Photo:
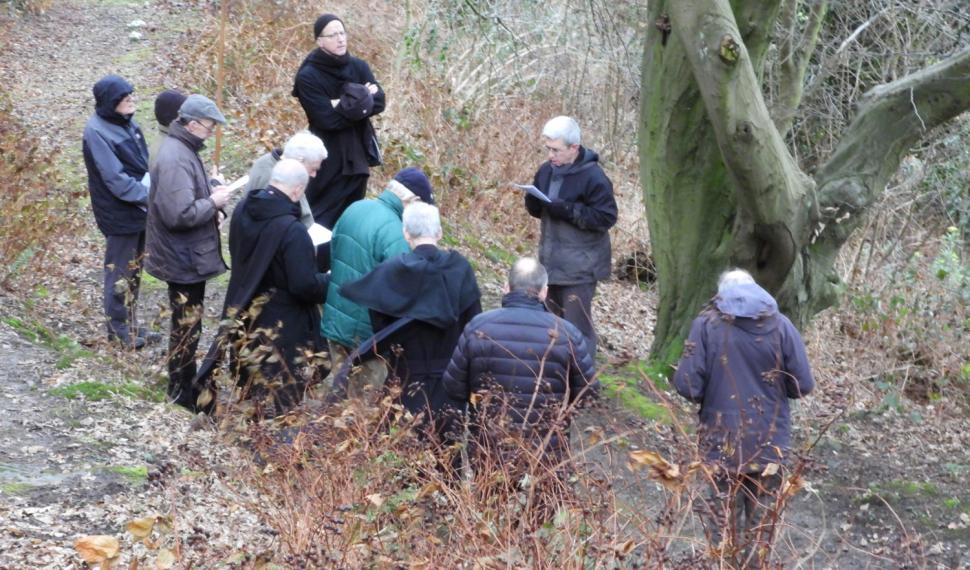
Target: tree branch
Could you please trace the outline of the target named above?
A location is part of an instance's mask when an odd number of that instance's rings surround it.
[[[970,108],[970,46],[939,63],[887,84],[874,88],[863,96],[857,115],[845,132],[836,150],[816,175],[820,201],[827,226],[819,229],[819,239],[832,240],[840,246],[859,223],[857,214],[877,200],[909,149],[934,128],[954,118]]]
[[[746,225],[755,239],[751,242],[737,244],[734,260],[756,273],[756,277],[770,289],[780,286],[795,259],[798,244],[807,239],[808,216],[804,212],[813,210],[811,182],[798,168],[786,147],[768,112],[754,66],[742,41],[730,4],[725,0],[715,0],[711,2],[670,2],[670,13],[673,30],[683,45],[698,85],[724,161],[733,183],[739,209],[739,224]]]
[[[816,0],[812,5],[808,21],[801,36],[797,32],[794,25],[797,14],[798,0],[788,0],[782,12],[781,24],[787,31],[779,46],[780,74],[778,81],[778,95],[771,110],[772,118],[783,139],[790,130],[796,112],[802,100],[804,91],[804,79],[811,57],[817,44],[820,29],[828,8],[828,0]]]

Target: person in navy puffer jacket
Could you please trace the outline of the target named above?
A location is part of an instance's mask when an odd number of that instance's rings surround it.
[[[145,343],[146,330],[139,331],[135,318],[135,305],[138,295],[142,257],[144,252],[148,186],[145,176],[149,168],[149,152],[141,130],[133,118],[135,107],[132,84],[117,75],[107,75],[94,85],[95,111],[85,126],[82,146],[92,207],[98,227],[107,240],[104,264],[104,304],[109,340],[117,341],[128,347],[141,348]]]
[[[548,311],[543,303],[548,289],[548,276],[544,267],[533,258],[522,258],[513,265],[508,280],[509,292],[502,298],[502,307],[476,316],[464,329],[443,377],[445,389],[453,400],[469,403],[475,462],[480,469],[489,459],[508,464],[517,457],[527,459],[541,457],[555,466],[568,447],[568,430],[572,411],[577,404],[595,398],[600,390],[585,336],[572,324]]]

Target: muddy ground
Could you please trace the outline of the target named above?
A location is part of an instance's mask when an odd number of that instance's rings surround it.
[[[124,532],[128,521],[155,514],[171,514],[174,528],[166,530],[167,544],[180,544],[182,560],[237,568],[278,547],[271,531],[248,507],[256,498],[229,477],[236,465],[250,460],[245,451],[225,442],[209,423],[162,401],[161,346],[138,352],[122,352],[104,343],[100,320],[100,258],[103,242],[90,220],[70,241],[51,253],[62,271],[18,280],[26,286],[0,292],[0,568],[83,568],[72,542],[81,535],[103,534],[121,537],[127,557],[149,561],[154,556]],[[806,474],[811,487],[796,500],[787,514],[778,553],[790,568],[970,568],[970,449],[967,413],[944,402],[907,403],[905,407],[882,407],[842,360],[820,350],[835,333],[824,318],[806,336],[819,372],[819,392],[798,406],[799,440],[809,443],[824,429]],[[140,91],[138,119],[147,133],[152,133],[151,98],[160,88],[174,86],[165,74],[180,31],[201,16],[193,3],[167,2],[126,3],[71,0],[54,2],[48,13],[0,23],[14,27],[1,68],[20,117],[57,157],[70,185],[84,187],[79,133],[91,109],[90,86],[108,71],[129,77]],[[601,286],[596,311],[615,373],[622,361],[646,357],[655,292],[623,281]],[[582,418],[576,431],[609,417],[614,431],[629,432],[634,445],[663,451],[676,436],[671,427],[640,419],[614,405],[610,414]],[[662,493],[654,482],[625,471],[622,460],[611,466],[604,457],[597,458],[602,467],[624,473],[621,493],[647,511],[658,508]],[[142,295],[142,319],[164,333],[164,285],[146,278]],[[209,288],[207,329],[211,332],[226,280],[216,280]],[[145,20],[142,40],[130,41],[130,21]],[[494,305],[500,285],[489,282],[487,305]],[[678,417],[689,423],[691,409],[677,402]]]

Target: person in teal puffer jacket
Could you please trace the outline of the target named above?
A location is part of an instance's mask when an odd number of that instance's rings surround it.
[[[340,217],[334,227],[331,244],[331,279],[321,325],[323,336],[329,340],[334,371],[338,369],[344,358],[373,333],[368,309],[350,301],[339,292],[342,285],[362,278],[384,260],[411,251],[403,234],[402,216],[404,208],[412,202],[421,201],[434,205],[431,183],[419,168],[409,167],[398,172],[378,198],[359,201],[351,205]],[[383,368],[382,362],[374,362],[377,372],[372,383],[369,375],[363,376],[368,383],[377,384],[383,379],[379,373]],[[356,388],[360,383],[351,382],[351,396],[360,395]]]

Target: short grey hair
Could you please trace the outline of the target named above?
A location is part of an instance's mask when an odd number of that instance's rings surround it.
[[[304,130],[297,133],[290,138],[285,144],[282,156],[286,158],[294,159],[303,162],[307,162],[314,163],[327,159],[328,153],[322,140],[308,131]]]
[[[542,136],[547,139],[552,140],[560,140],[567,145],[577,145],[581,144],[581,131],[579,125],[573,118],[566,116],[558,116],[547,121],[542,131]]]
[[[420,201],[410,204],[404,209],[402,218],[403,228],[412,238],[438,238],[441,234],[442,230],[439,211],[437,207]]]
[[[534,258],[528,257],[518,259],[510,270],[508,278],[509,291],[514,292],[523,292],[531,294],[537,294],[548,285],[548,275],[545,267]]]
[[[270,185],[283,186],[290,188],[296,187],[305,188],[309,180],[309,176],[306,169],[300,161],[290,158],[283,158],[272,169],[270,180]]]
[[[722,293],[726,290],[737,285],[748,284],[755,284],[756,282],[750,273],[742,269],[734,268],[724,272],[719,276],[718,283],[718,293]]]

